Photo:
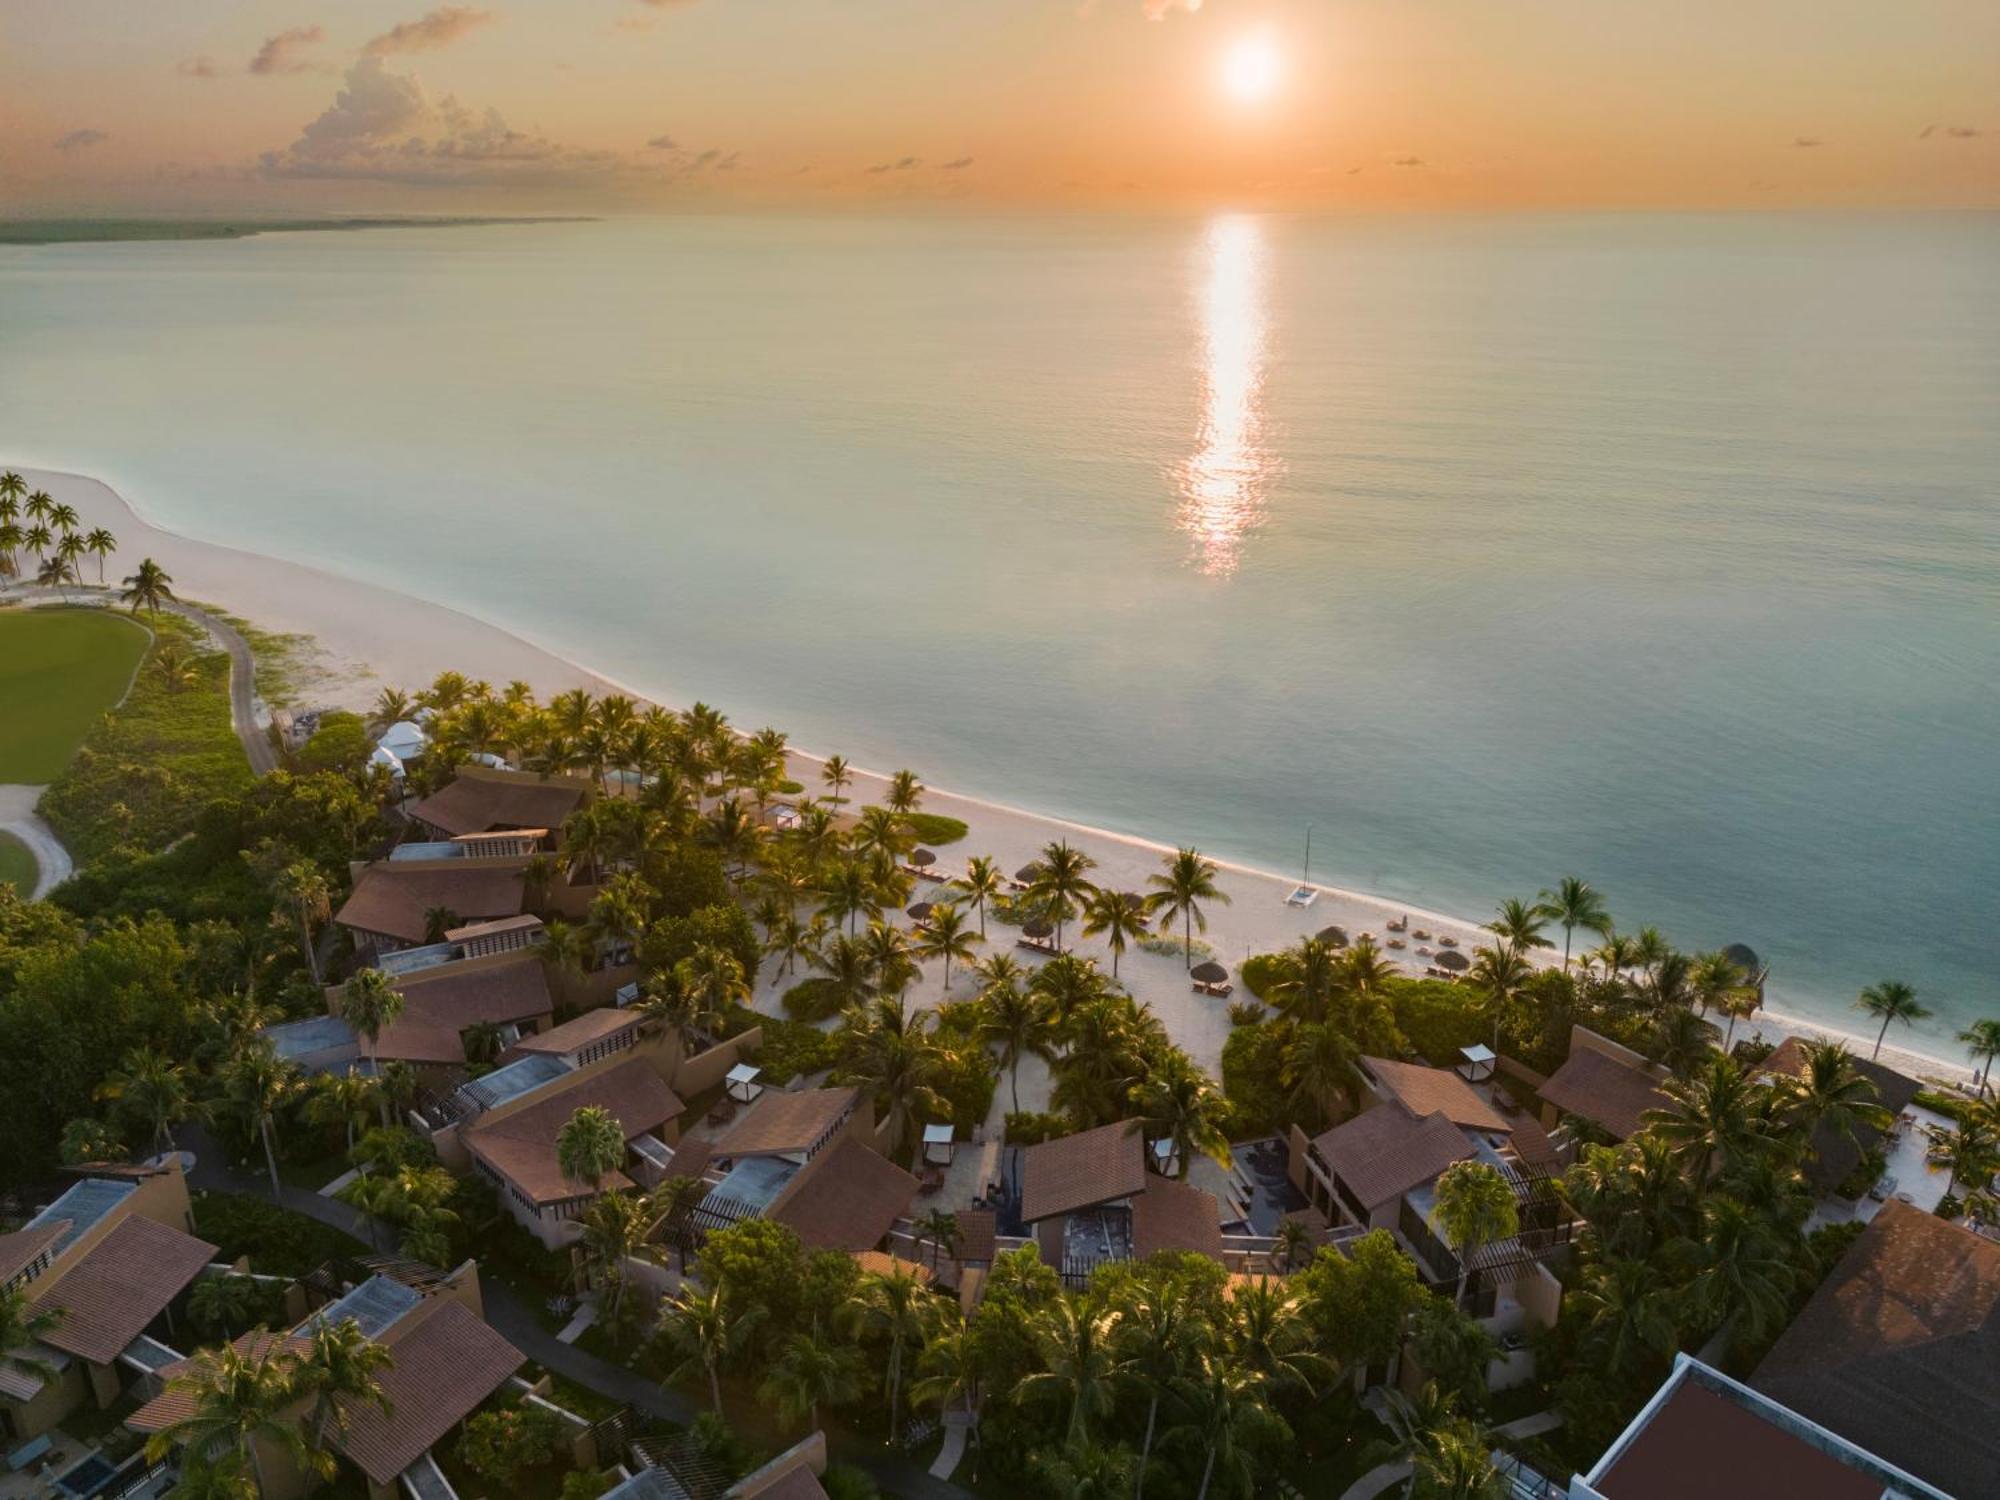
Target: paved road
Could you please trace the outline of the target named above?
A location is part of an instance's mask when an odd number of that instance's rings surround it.
[[[36,862],[37,875],[34,887],[27,895],[30,900],[39,899],[73,872],[72,860],[50,828],[34,811],[45,788],[31,784],[0,785],[0,831],[12,834],[26,846]]]
[[[635,1411],[685,1426],[693,1421],[700,1408],[629,1369],[562,1342],[546,1329],[536,1311],[501,1283],[481,1281],[486,1320],[538,1364]],[[972,1500],[969,1491],[931,1476],[922,1467],[869,1441],[829,1432],[831,1457],[867,1470],[887,1493],[913,1500]],[[269,1178],[261,1170],[232,1166],[200,1125],[182,1128],[183,1146],[197,1155],[190,1181],[194,1187],[269,1197]],[[365,1244],[374,1244],[369,1216],[343,1203],[286,1184],[278,1200],[285,1207],[343,1231]],[[766,1412],[730,1410],[730,1425],[776,1451],[796,1441],[799,1434],[782,1431]]]

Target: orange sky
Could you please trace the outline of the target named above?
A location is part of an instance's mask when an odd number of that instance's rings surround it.
[[[950,204],[1349,208],[2000,206],[2000,3],[1990,0],[1203,0],[912,0],[474,0],[427,8],[420,0],[18,0],[0,13],[0,212],[113,212],[641,210],[741,205]],[[1269,37],[1281,74],[1270,94],[1243,100],[1221,86],[1226,56],[1248,34]]]

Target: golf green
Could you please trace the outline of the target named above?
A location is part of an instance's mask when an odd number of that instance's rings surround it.
[[[60,773],[99,716],[122,698],[148,645],[147,631],[128,618],[99,609],[44,609],[0,611],[0,734],[0,783],[48,784]]]
[[[13,884],[18,894],[25,898],[32,893],[38,873],[37,863],[27,846],[12,834],[0,831],[0,885]]]

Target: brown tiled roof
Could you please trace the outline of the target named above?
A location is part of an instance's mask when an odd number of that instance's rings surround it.
[[[1700,1385],[1682,1383],[1595,1487],[1609,1500],[1776,1500],[1780,1497],[1809,1497],[1813,1500],[1884,1500],[1881,1482],[1815,1448],[1796,1435]]]
[[[39,1227],[27,1228],[0,1236],[0,1287],[4,1285],[29,1265],[70,1227],[72,1221],[61,1220]]]
[[[524,900],[522,862],[484,862],[461,860],[434,864],[374,864],[363,870],[335,918],[336,923],[365,933],[380,934],[417,944],[425,937],[425,914],[433,908],[446,908],[462,920],[519,915]]]
[[[589,784],[572,778],[552,777],[545,779],[532,773],[509,773],[468,766],[448,785],[410,808],[413,819],[454,837],[505,829],[559,829],[570,814],[591,794]]]
[[[1831,1121],[1822,1121],[1811,1141],[1813,1156],[1806,1173],[1810,1182],[1825,1191],[1846,1179],[1860,1161],[1864,1153],[1880,1139],[1880,1131],[1858,1123],[1851,1137]],[[1866,1057],[1852,1056],[1854,1069],[1875,1086],[1877,1098],[1873,1101],[1893,1115],[1898,1115],[1912,1103],[1921,1086],[1917,1081]],[[1777,1047],[1757,1070],[1758,1074],[1802,1077],[1807,1067],[1804,1039],[1791,1037]]]
[[[565,1177],[557,1161],[557,1137],[576,1110],[590,1105],[605,1108],[619,1121],[627,1140],[654,1129],[682,1113],[684,1105],[655,1070],[643,1060],[632,1059],[601,1070],[587,1071],[557,1082],[532,1103],[491,1122],[475,1122],[464,1136],[468,1148],[538,1204],[587,1195],[590,1187]],[[622,1174],[614,1174],[602,1184],[608,1188],[628,1185]]]
[[[1452,1163],[1474,1156],[1474,1149],[1462,1130],[1440,1111],[1419,1118],[1396,1099],[1387,1100],[1319,1136],[1314,1144],[1349,1191],[1371,1211],[1438,1176]]]
[[[1022,1221],[1032,1223],[1094,1205],[1129,1197],[1145,1188],[1144,1141],[1138,1121],[1122,1121],[1024,1148],[1019,1161]]]
[[[484,1021],[502,1025],[551,1015],[553,1007],[545,965],[531,949],[504,957],[443,965],[397,978],[395,987],[405,996],[406,1014],[461,1030]]]
[[[219,1247],[137,1214],[128,1214],[33,1301],[37,1312],[60,1308],[63,1316],[52,1330],[39,1336],[42,1343],[98,1364],[111,1364],[209,1263]]]
[[[800,1465],[757,1493],[757,1500],[828,1500],[827,1491],[808,1467]]]
[[[714,1156],[713,1142],[707,1139],[685,1137],[671,1149],[672,1153],[666,1174],[670,1178],[677,1177],[702,1178]]]
[[[525,1361],[525,1355],[461,1303],[443,1299],[434,1309],[388,1343],[395,1364],[378,1377],[391,1409],[386,1414],[374,1403],[346,1405],[347,1429],[336,1443],[378,1485],[389,1485],[508,1379]]]
[[[458,1028],[429,1024],[422,1020],[405,1016],[384,1026],[372,1048],[362,1045],[381,1061],[395,1060],[419,1064],[456,1064],[465,1062],[463,1040]]]
[[[1646,1071],[1588,1046],[1575,1046],[1562,1066],[1539,1087],[1541,1098],[1563,1113],[1576,1116],[1595,1124],[1621,1142],[1641,1130],[1643,1111],[1664,1106],[1667,1101],[1656,1079]]]
[[[895,1220],[907,1210],[917,1190],[917,1179],[850,1134],[815,1156],[786,1186],[767,1211],[767,1217],[792,1228],[808,1249],[866,1250],[875,1247],[887,1235]]]
[[[859,1089],[848,1087],[788,1092],[768,1087],[715,1143],[716,1155],[727,1158],[786,1154],[807,1150],[823,1139],[858,1102]]]
[[[633,1011],[608,1006],[587,1011],[570,1020],[541,1033],[520,1038],[512,1050],[518,1053],[536,1052],[561,1055],[642,1025],[645,1017]]]
[[[991,1209],[964,1209],[957,1212],[955,1216],[958,1232],[956,1259],[962,1262],[975,1263],[991,1262],[995,1255],[997,1230],[997,1214]]]
[[[1510,1133],[1514,1125],[1477,1094],[1464,1079],[1451,1070],[1372,1057],[1362,1057],[1362,1066],[1379,1081],[1387,1095],[1399,1100],[1418,1116],[1441,1112],[1457,1126],[1498,1133]]]
[[[1956,1495],[1988,1494],[2000,1469],[2000,1246],[1927,1213],[1893,1201],[1883,1207],[1760,1364],[1751,1383],[1755,1388],[1914,1475]]]
[[[1143,1257],[1165,1250],[1194,1252],[1220,1260],[1223,1254],[1219,1203],[1212,1193],[1190,1184],[1155,1174],[1148,1178],[1144,1190],[1132,1202],[1132,1242],[1135,1255]]]

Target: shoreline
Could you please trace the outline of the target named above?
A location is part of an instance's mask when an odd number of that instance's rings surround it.
[[[77,506],[87,525],[104,524],[119,538],[118,558],[154,557],[173,577],[175,593],[192,600],[210,600],[268,632],[309,638],[297,684],[301,706],[336,706],[367,711],[380,684],[414,690],[448,669],[498,684],[520,678],[544,695],[576,686],[652,702],[651,696],[488,620],[390,588],[224,544],[190,538],[158,523],[134,500],[104,480],[60,468],[21,464],[29,483]],[[1313,905],[1292,909],[1282,899],[1299,881],[1263,867],[1211,857],[1234,904],[1210,908],[1210,936],[1216,957],[1234,970],[1248,954],[1281,948],[1332,922],[1354,931],[1377,930],[1394,915],[1453,933],[1466,948],[1483,930],[1477,921],[1316,881]],[[1097,858],[1105,881],[1136,890],[1172,844],[927,785],[925,809],[959,817],[972,829],[961,844],[941,853],[940,868],[957,866],[966,852],[993,853],[1007,870],[1025,862],[1052,837],[1073,836]],[[1228,1028],[1220,1004],[1192,1005],[1183,989],[1179,961],[1133,950],[1126,955],[1121,975],[1203,1065],[1215,1071]],[[1762,1010],[1737,1028],[1747,1035],[1806,1035],[1839,1039],[1867,1057],[1874,1039],[1825,1021],[1779,1008]],[[1912,1075],[1964,1082],[1974,1077],[1973,1066],[1890,1040],[1882,1046],[1882,1061]],[[855,793],[887,781],[882,771],[855,767]],[[794,758],[817,767],[826,757],[793,747]],[[1391,952],[1389,956],[1421,968],[1421,961]]]

